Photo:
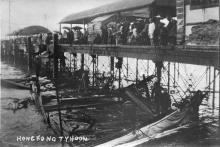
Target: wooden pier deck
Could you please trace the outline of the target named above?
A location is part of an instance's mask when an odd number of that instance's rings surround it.
[[[63,44],[59,44],[61,50],[67,52],[77,53],[88,54],[94,54],[102,56],[124,57],[143,59],[157,61],[179,62],[180,63],[193,64],[200,65],[213,66],[217,68],[219,68],[219,60],[218,62],[219,57],[218,53],[219,51],[219,47],[217,46],[177,46],[173,47],[173,48],[169,46],[163,47],[144,46],[124,45],[90,45],[75,45]]]

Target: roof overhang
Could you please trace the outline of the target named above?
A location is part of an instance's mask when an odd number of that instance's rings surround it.
[[[143,13],[144,8],[149,8],[150,5],[155,4],[158,6],[168,6],[175,7],[176,5],[176,0],[121,0],[121,1],[105,5],[91,9],[77,13],[72,14],[67,16],[60,21],[60,23],[73,24],[86,24],[97,17],[104,16],[102,15],[119,14],[123,14],[127,13],[127,14],[131,13],[135,15],[136,12],[136,15],[141,8]],[[147,15],[148,16],[149,11],[144,12],[146,13],[141,14],[141,16]]]

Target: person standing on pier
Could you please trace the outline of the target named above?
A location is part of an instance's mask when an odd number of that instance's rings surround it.
[[[154,35],[155,27],[155,23],[154,23],[152,18],[150,18],[149,21],[148,34],[148,35],[150,39],[150,45],[152,45],[153,47],[154,43]]]

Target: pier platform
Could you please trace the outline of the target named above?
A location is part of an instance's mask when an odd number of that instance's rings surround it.
[[[218,58],[219,47],[217,46],[177,46],[173,47],[169,46],[145,46],[123,45],[90,45],[77,45],[63,44],[59,44],[61,50],[65,52],[78,53],[95,55],[94,54],[101,56],[123,57],[125,57],[143,59],[157,61],[178,62],[178,63],[193,64],[200,65],[213,66],[217,68],[219,68]]]

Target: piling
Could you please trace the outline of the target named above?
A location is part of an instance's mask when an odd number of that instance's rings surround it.
[[[176,87],[175,83],[176,81],[176,63],[174,63],[174,74],[173,87]]]
[[[81,70],[84,71],[84,54],[81,54]]]
[[[59,120],[60,125],[61,137],[63,134],[62,120],[61,116],[60,105],[59,95],[58,86],[58,35],[56,34],[54,34],[54,77],[55,81],[56,93],[57,102],[58,106]]]
[[[27,43],[28,57],[28,69],[31,70],[32,70],[33,58],[33,54],[31,41],[31,37],[28,37],[27,39]]]
[[[95,83],[95,68],[96,56],[94,55],[92,55],[92,62],[93,66],[92,77],[92,86],[94,89]]]
[[[213,94],[213,102],[212,100],[213,111],[214,113],[215,105],[215,94],[216,80],[216,70],[217,69],[213,68],[213,92],[212,90]]]
[[[136,59],[136,85],[138,82],[138,71],[139,73],[138,68],[138,59]]]
[[[114,57],[110,57],[110,68],[111,76],[114,77]]]
[[[170,92],[170,62],[168,62],[168,84],[167,82],[168,88],[168,92]]]

